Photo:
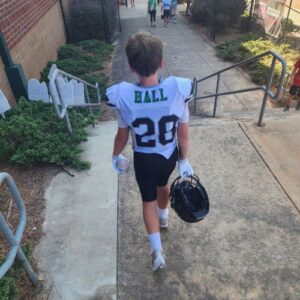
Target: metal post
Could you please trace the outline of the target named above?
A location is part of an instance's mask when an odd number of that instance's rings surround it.
[[[253,12],[254,4],[255,0],[251,0],[250,11],[248,19],[247,28],[247,32],[251,31],[250,30],[251,20],[253,16]]]
[[[293,0],[290,0],[290,4],[288,9],[288,13],[287,15],[285,24],[282,36],[282,40],[283,39],[285,35],[288,22],[291,8],[292,6]]]
[[[107,28],[108,25],[106,21],[107,21],[106,16],[106,0],[101,0],[102,10],[103,27],[104,27],[106,41],[109,45],[110,41],[109,34],[108,30],[108,26]],[[105,1],[105,5],[104,3]]]
[[[25,255],[23,251],[16,240],[2,214],[0,212],[0,225],[1,231],[3,235],[8,242],[10,247],[15,248],[17,248],[17,251],[16,256],[22,264],[22,265],[26,272],[32,284],[36,285],[38,281],[38,277],[36,273],[33,270]],[[15,255],[14,250],[8,258],[7,256],[7,261],[9,264],[10,260],[14,260]],[[1,278],[5,275],[6,271],[5,269],[1,272],[0,270],[0,278]]]
[[[194,78],[194,115],[196,112],[196,105],[197,99],[196,101],[197,95],[197,88],[198,84],[196,78]]]
[[[101,95],[99,85],[97,81],[96,86],[97,99],[100,104],[101,101]],[[99,105],[99,110],[101,113],[101,105]]]
[[[219,87],[220,79],[220,73],[217,74],[217,79],[216,92],[214,104],[213,117],[217,116],[216,115],[217,106],[218,96]]]
[[[0,266],[0,279],[4,276],[13,263],[16,257],[20,260],[24,268],[30,279],[33,284],[37,284],[38,280],[37,274],[33,271],[20,246],[20,244],[26,223],[26,211],[24,203],[15,184],[15,183],[10,175],[6,173],[0,173],[0,184],[5,180],[12,197],[16,204],[19,211],[19,222],[16,229],[13,234],[11,230],[2,214],[0,212],[0,230],[4,237],[7,241],[10,247],[8,252],[6,258],[5,262]]]
[[[266,105],[266,104],[270,90],[271,85],[274,73],[276,61],[276,57],[273,57],[272,61],[271,68],[268,78],[267,82],[264,96],[260,113],[259,120],[257,125],[259,126],[263,126],[262,123],[264,113]]]
[[[89,103],[90,105],[90,99],[88,90],[87,85],[88,84],[84,83],[84,88],[86,95],[88,104]],[[91,115],[92,113],[91,104],[90,106],[89,104],[89,109]]]

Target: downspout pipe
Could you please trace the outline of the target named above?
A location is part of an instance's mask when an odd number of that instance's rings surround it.
[[[65,29],[67,43],[70,42],[70,37],[68,25],[66,18],[65,12],[63,4],[63,0],[59,0],[60,5],[62,14],[63,21]]]
[[[3,34],[1,30],[0,33],[0,54],[2,61],[4,65],[4,69],[9,83],[17,103],[20,97],[27,97],[28,93],[27,88],[27,81],[21,64],[15,64],[12,59],[11,55]]]

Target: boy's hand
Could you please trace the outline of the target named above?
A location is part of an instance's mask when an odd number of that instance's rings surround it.
[[[194,173],[192,168],[188,160],[186,159],[181,159],[183,160],[178,160],[178,167],[179,173],[181,177],[185,177],[192,176]]]
[[[112,158],[112,165],[115,170],[118,174],[122,174],[128,171],[130,163],[129,159],[120,154],[118,155],[113,155]]]

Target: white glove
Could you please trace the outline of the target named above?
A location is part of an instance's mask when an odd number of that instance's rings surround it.
[[[128,171],[130,163],[130,160],[123,156],[124,155],[119,154],[119,155],[112,156],[112,165],[114,169],[118,174],[122,174]]]
[[[186,177],[194,175],[192,174],[194,173],[192,168],[188,160],[186,159],[181,159],[183,160],[178,160],[178,167],[179,173],[181,177]]]

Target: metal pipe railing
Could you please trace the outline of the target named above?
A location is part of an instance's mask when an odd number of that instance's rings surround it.
[[[195,88],[194,111],[195,114],[196,110],[196,104],[197,100],[213,97],[215,98],[214,104],[213,117],[217,116],[216,115],[218,101],[218,97],[220,96],[240,93],[252,91],[262,90],[265,92],[264,95],[258,123],[258,126],[262,126],[262,122],[266,104],[268,96],[275,100],[278,96],[282,88],[286,72],[286,62],[283,57],[274,51],[270,50],[260,54],[228,67],[207,76],[198,80],[195,79]],[[219,92],[219,86],[221,74],[229,70],[257,61],[261,58],[269,55],[273,56],[271,67],[268,75],[266,85],[256,87],[241,89],[233,91],[223,92]],[[204,96],[198,97],[197,94],[197,85],[202,82],[217,75],[216,93]],[[275,94],[271,91],[271,86],[274,75],[275,67],[277,59],[281,63],[282,67],[278,86]]]
[[[20,244],[25,227],[26,223],[26,212],[24,203],[12,178],[9,174],[5,173],[0,173],[0,186],[4,180],[6,182],[9,190],[16,204],[19,211],[19,222],[16,229],[14,235],[0,211],[0,230],[4,237],[7,241],[9,245],[9,250],[6,256],[6,260],[0,267],[0,279],[2,278],[13,264],[16,257],[21,261],[22,265],[30,279],[33,284],[37,284],[38,280],[37,274],[33,270],[31,266],[21,248]]]
[[[70,79],[73,79],[84,84],[84,92],[87,103],[83,104],[74,104],[68,106],[71,107],[89,107],[90,112],[92,115],[92,106],[98,106],[101,111],[100,104],[101,100],[101,96],[99,87],[99,83],[92,84],[75,76],[72,75],[57,68],[55,64],[53,64],[50,71],[48,76],[49,82],[49,90],[53,103],[55,111],[57,115],[60,119],[64,119],[69,132],[71,133],[73,132],[72,128],[67,111],[68,105],[65,104],[60,90],[57,85],[57,78],[60,76]],[[94,88],[96,90],[97,102],[95,103],[91,103],[89,94],[88,87]]]

